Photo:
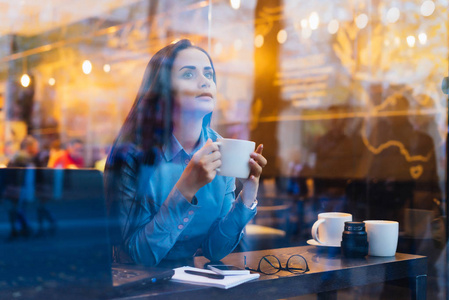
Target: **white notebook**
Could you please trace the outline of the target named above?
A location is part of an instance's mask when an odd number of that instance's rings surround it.
[[[224,289],[228,289],[241,284],[248,281],[254,280],[260,277],[260,274],[256,273],[245,275],[228,275],[223,279],[214,279],[196,275],[188,274],[183,271],[186,270],[190,270],[213,274],[218,274],[213,271],[186,266],[174,269],[175,273],[171,280],[179,282],[200,285],[216,287]]]

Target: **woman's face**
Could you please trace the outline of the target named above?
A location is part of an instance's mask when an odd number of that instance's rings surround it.
[[[193,113],[201,117],[213,111],[216,97],[216,86],[214,80],[214,73],[208,56],[203,52],[194,48],[189,48],[180,51],[174,61],[172,69],[172,86],[174,94],[175,108],[182,113]]]

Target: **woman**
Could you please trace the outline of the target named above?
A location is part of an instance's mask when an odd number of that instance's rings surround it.
[[[217,176],[216,169],[221,166],[220,155],[216,141],[220,136],[210,128],[210,121],[216,98],[215,71],[209,55],[202,49],[193,45],[187,40],[181,40],[162,49],[153,56],[148,65],[137,97],[108,158],[105,174],[110,215],[114,221],[113,225],[114,259],[121,262],[129,260],[146,265],[158,265],[162,260],[185,259],[200,253],[211,260],[220,260],[234,249],[240,241],[244,227],[256,214],[256,196],[262,168],[268,163],[262,154],[263,145],[259,145],[250,160],[251,174],[244,182],[242,191],[235,200],[235,178]]]

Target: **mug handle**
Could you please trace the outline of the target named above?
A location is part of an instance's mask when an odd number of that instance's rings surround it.
[[[318,228],[320,224],[324,223],[325,219],[319,219],[314,223],[312,228],[311,231],[312,236],[314,240],[321,244],[325,244],[319,239],[318,234]]]

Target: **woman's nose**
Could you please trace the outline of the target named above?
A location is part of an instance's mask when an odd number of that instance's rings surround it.
[[[200,79],[199,84],[200,88],[209,88],[210,86],[210,80],[203,75],[203,76],[200,77]]]

